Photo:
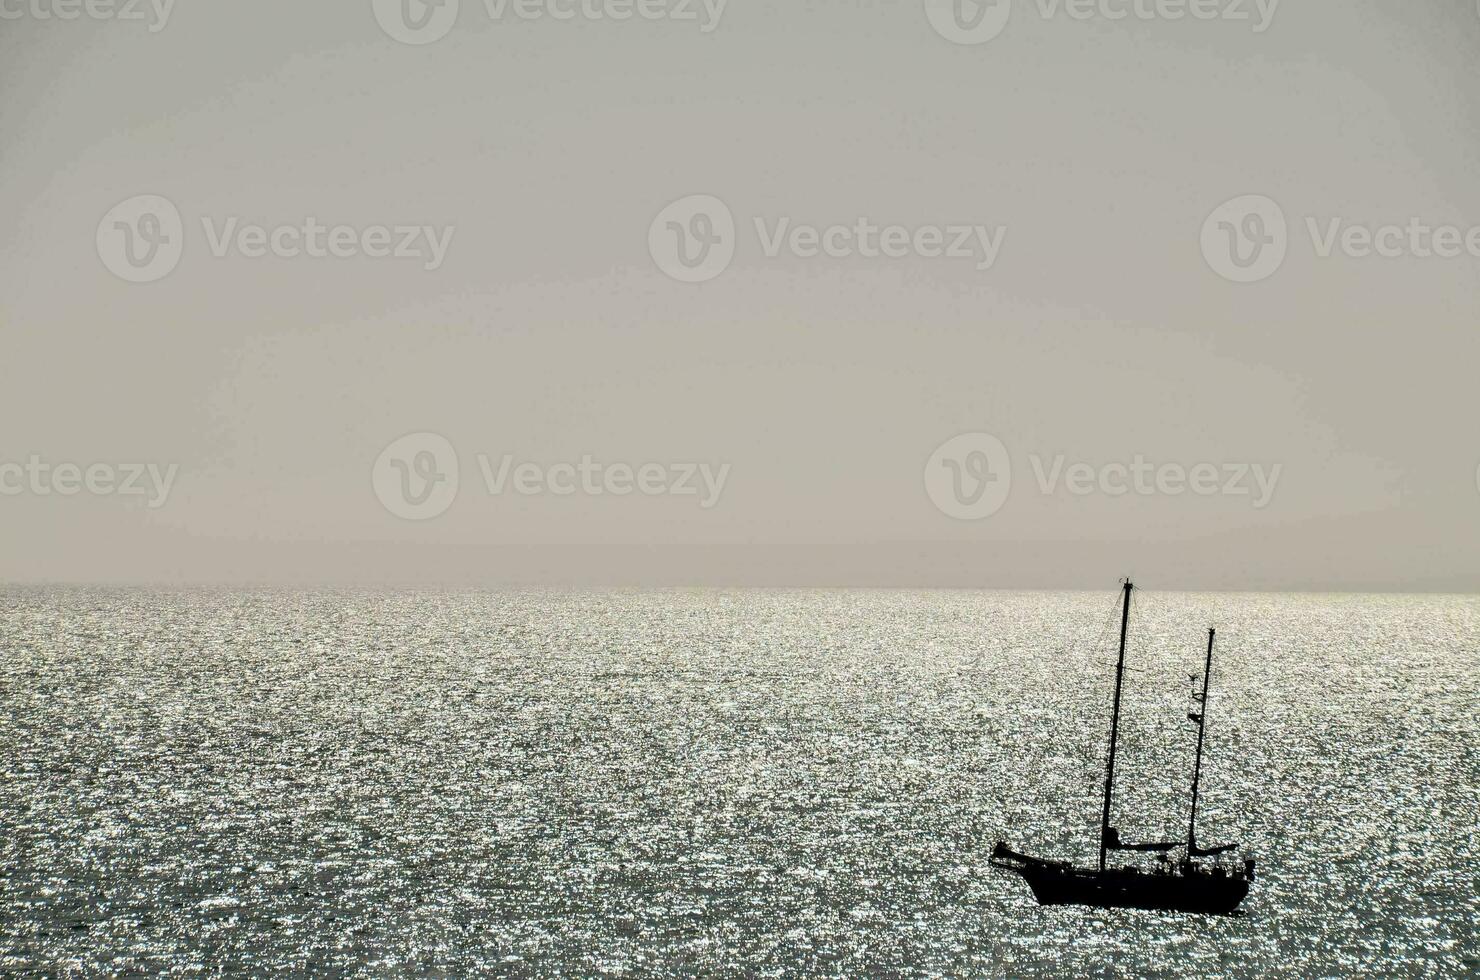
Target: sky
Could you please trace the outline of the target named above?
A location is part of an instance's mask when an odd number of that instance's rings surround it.
[[[1155,589],[1480,590],[1480,334],[1480,80],[1480,5],[1467,1],[1301,0],[897,2],[623,0],[226,2],[0,0],[0,582],[456,586],[807,586],[1103,588],[1127,573]]]

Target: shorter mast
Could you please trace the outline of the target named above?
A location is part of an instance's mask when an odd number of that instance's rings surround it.
[[[1122,685],[1124,670],[1128,622],[1133,584],[1127,579],[1123,584],[1123,605],[1113,699],[1112,717],[1103,802],[1099,856],[1099,869],[1102,873],[1106,867],[1106,857],[1112,835],[1111,818]]]
[[[1198,725],[1198,734],[1191,794],[1191,811],[1187,843],[1189,859],[1197,852],[1195,832],[1201,764],[1203,750],[1213,648],[1215,629],[1208,629],[1208,644],[1205,665],[1204,681],[1201,692],[1197,696],[1198,710],[1188,715],[1189,720],[1195,721]]]

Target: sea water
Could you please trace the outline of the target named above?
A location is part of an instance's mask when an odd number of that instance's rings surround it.
[[[1480,974],[1480,683],[1480,597],[1138,593],[1132,619],[1114,822],[1128,841],[1185,838],[1195,728],[1187,719],[1210,625],[1218,626],[1199,823],[1201,844],[1238,841],[1259,867],[1241,915],[1223,918],[1035,905],[1024,882],[987,861],[998,838],[1025,852],[1088,862],[1095,858],[1118,620],[1118,594],[953,591],[275,592],[8,588],[0,592],[0,971],[57,974],[836,976],[1460,977]]]

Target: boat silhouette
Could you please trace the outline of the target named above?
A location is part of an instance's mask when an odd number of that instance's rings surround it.
[[[1103,799],[1098,867],[1087,867],[1018,853],[999,840],[992,853],[991,864],[1024,877],[1039,905],[1077,904],[1103,908],[1132,908],[1210,914],[1232,914],[1245,897],[1255,877],[1255,862],[1252,858],[1232,867],[1225,866],[1220,857],[1237,849],[1237,844],[1200,847],[1196,835],[1198,794],[1205,735],[1215,630],[1210,628],[1202,687],[1193,696],[1198,707],[1187,716],[1199,728],[1191,792],[1191,808],[1186,842],[1125,843],[1111,822],[1116,770],[1116,757],[1132,585],[1128,580],[1122,584],[1123,596],[1118,658],[1116,666],[1111,726]],[[1155,853],[1160,860],[1149,870],[1132,865],[1107,866],[1107,856],[1112,852]],[[1180,860],[1172,861],[1169,854],[1181,850]]]

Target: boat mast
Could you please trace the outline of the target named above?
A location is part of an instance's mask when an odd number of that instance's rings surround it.
[[[1123,676],[1124,670],[1129,611],[1133,584],[1127,579],[1123,584],[1123,605],[1118,657],[1116,670],[1113,701],[1112,719],[1103,804],[1099,856],[1099,869],[1103,872],[1106,866],[1106,855],[1111,828],[1110,822],[1115,770],[1116,752]]]
[[[1201,761],[1203,750],[1212,657],[1215,629],[1210,628],[1208,632],[1208,645],[1205,666],[1204,681],[1201,692],[1197,697],[1199,708],[1195,713],[1189,714],[1189,719],[1198,722],[1198,733],[1191,797],[1191,811],[1188,835],[1188,857],[1191,858],[1196,848],[1195,829],[1197,809]]]

